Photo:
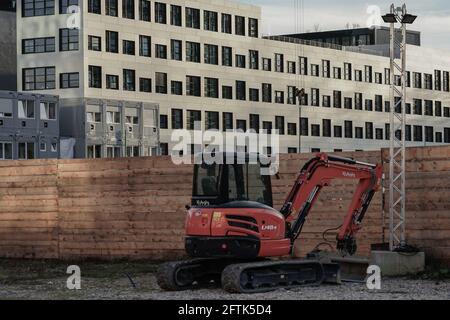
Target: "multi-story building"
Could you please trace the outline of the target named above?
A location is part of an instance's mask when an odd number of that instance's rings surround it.
[[[0,35],[1,33],[0,42],[0,90],[17,90],[17,79],[16,75],[17,71],[17,62],[16,64],[17,55],[16,40],[17,42],[16,29],[16,22],[15,1],[11,0],[4,0],[0,2]]]
[[[389,59],[381,50],[370,51],[365,43],[364,50],[332,44],[310,42],[299,37],[261,37],[261,9],[255,6],[220,0],[157,0],[20,0],[18,4],[18,88],[27,91],[41,91],[61,95],[62,101],[78,98],[103,100],[107,99],[157,103],[160,107],[161,149],[166,154],[175,143],[171,141],[172,129],[192,129],[195,121],[201,121],[204,129],[217,129],[223,131],[231,129],[276,129],[281,133],[281,152],[314,151],[335,151],[373,150],[388,146],[389,129],[390,87]],[[450,54],[446,52],[408,44],[407,117],[406,137],[409,147],[450,143],[450,99],[449,84]],[[295,95],[295,87],[305,89],[306,94],[299,105]],[[79,5],[78,13],[67,13],[70,5]],[[80,29],[71,29],[78,20]],[[397,84],[400,78],[394,77]]]
[[[59,122],[58,115],[59,111],[58,106],[58,97],[54,96],[37,94],[0,91],[0,160],[19,160],[43,158],[58,158],[60,150]]]

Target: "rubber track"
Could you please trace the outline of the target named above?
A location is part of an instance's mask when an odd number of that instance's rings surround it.
[[[317,286],[323,283],[325,276],[323,267],[321,263],[317,261],[286,260],[286,261],[267,262],[236,264],[227,266],[222,273],[222,288],[229,293],[261,293],[273,291],[282,288],[287,289],[304,286]],[[292,265],[307,266],[309,267],[313,265],[317,267],[320,271],[315,281],[310,283],[306,283],[302,285],[295,285],[287,286],[279,285],[271,287],[266,287],[253,289],[241,288],[241,273],[247,269],[250,269],[262,267],[287,266],[294,266]]]
[[[188,286],[180,286],[176,283],[175,278],[176,270],[182,267],[192,265],[196,265],[199,263],[203,263],[207,261],[212,261],[209,259],[195,259],[193,260],[179,261],[163,263],[158,268],[156,278],[157,276],[157,282],[160,288],[167,291],[180,291],[198,288],[199,287],[194,285]]]

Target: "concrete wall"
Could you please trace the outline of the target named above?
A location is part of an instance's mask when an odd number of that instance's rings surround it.
[[[175,258],[184,254],[183,242],[185,211],[184,206],[190,203],[192,166],[174,166],[168,157],[84,160],[45,160],[0,162],[0,257],[74,259],[85,258],[115,259],[120,258],[143,259]],[[408,153],[408,238],[411,243],[424,249],[429,258],[450,264],[450,147],[411,149]],[[322,235],[323,231],[340,225],[355,186],[353,182],[335,181],[332,186],[324,190],[310,215],[296,247],[297,255],[303,255],[324,241]],[[382,194],[378,193],[374,199],[358,237],[359,254],[368,254],[370,244],[382,242],[387,229],[382,211]],[[273,179],[273,187],[275,207],[279,208],[300,167],[311,155],[282,155],[280,180]],[[381,162],[381,152],[345,153],[362,161]],[[336,234],[330,233],[325,237],[333,243]]]
[[[16,13],[14,12],[0,10],[0,84],[0,90],[4,90],[17,91],[17,71],[16,26]]]

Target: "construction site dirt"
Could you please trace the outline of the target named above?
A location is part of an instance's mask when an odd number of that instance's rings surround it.
[[[365,283],[345,283],[341,285],[324,285],[316,287],[304,287],[293,290],[287,290],[283,289],[268,293],[250,294],[229,294],[220,289],[205,289],[193,291],[171,292],[164,292],[157,285],[155,275],[158,263],[150,261],[130,262],[60,262],[44,260],[30,260],[2,259],[0,263],[0,300],[18,299],[53,300],[68,299],[95,300],[99,299],[142,300],[202,300],[206,299],[217,300],[354,300],[450,300],[450,282],[448,270],[440,269],[415,278],[382,278],[381,290],[369,290]],[[79,265],[81,272],[81,290],[71,290],[67,288],[67,280],[71,275],[66,273],[68,265]]]

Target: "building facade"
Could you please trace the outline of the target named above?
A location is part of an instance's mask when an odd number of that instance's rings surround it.
[[[161,149],[163,154],[168,153],[175,143],[170,140],[173,129],[193,129],[194,121],[202,121],[202,129],[216,129],[223,131],[234,129],[276,129],[280,132],[281,152],[341,151],[374,150],[389,146],[390,75],[389,70],[389,58],[377,51],[366,50],[359,52],[353,48],[322,44],[318,46],[293,37],[264,38],[261,34],[261,9],[255,6],[220,0],[161,0],[157,1],[137,0],[23,0],[18,2],[17,18],[18,66],[18,87],[25,91],[42,91],[58,95],[64,100],[76,99],[113,100],[156,103],[160,108]],[[450,98],[449,85],[450,53],[409,44],[408,48],[407,119],[406,138],[410,147],[450,143]],[[300,104],[295,97],[295,88],[304,88],[306,93]],[[70,9],[70,5],[79,5],[79,10]],[[36,6],[38,2],[45,2],[44,8]],[[78,24],[80,29],[70,29]]]
[[[58,97],[54,96],[37,94],[0,91],[0,160],[20,160],[44,158],[58,158],[60,150],[59,122],[58,115],[59,111],[58,106]]]
[[[17,90],[17,50],[16,43],[17,39],[16,30],[16,22],[15,1],[5,1],[0,2],[0,35],[1,33],[0,42],[0,90],[4,90],[13,91]]]

